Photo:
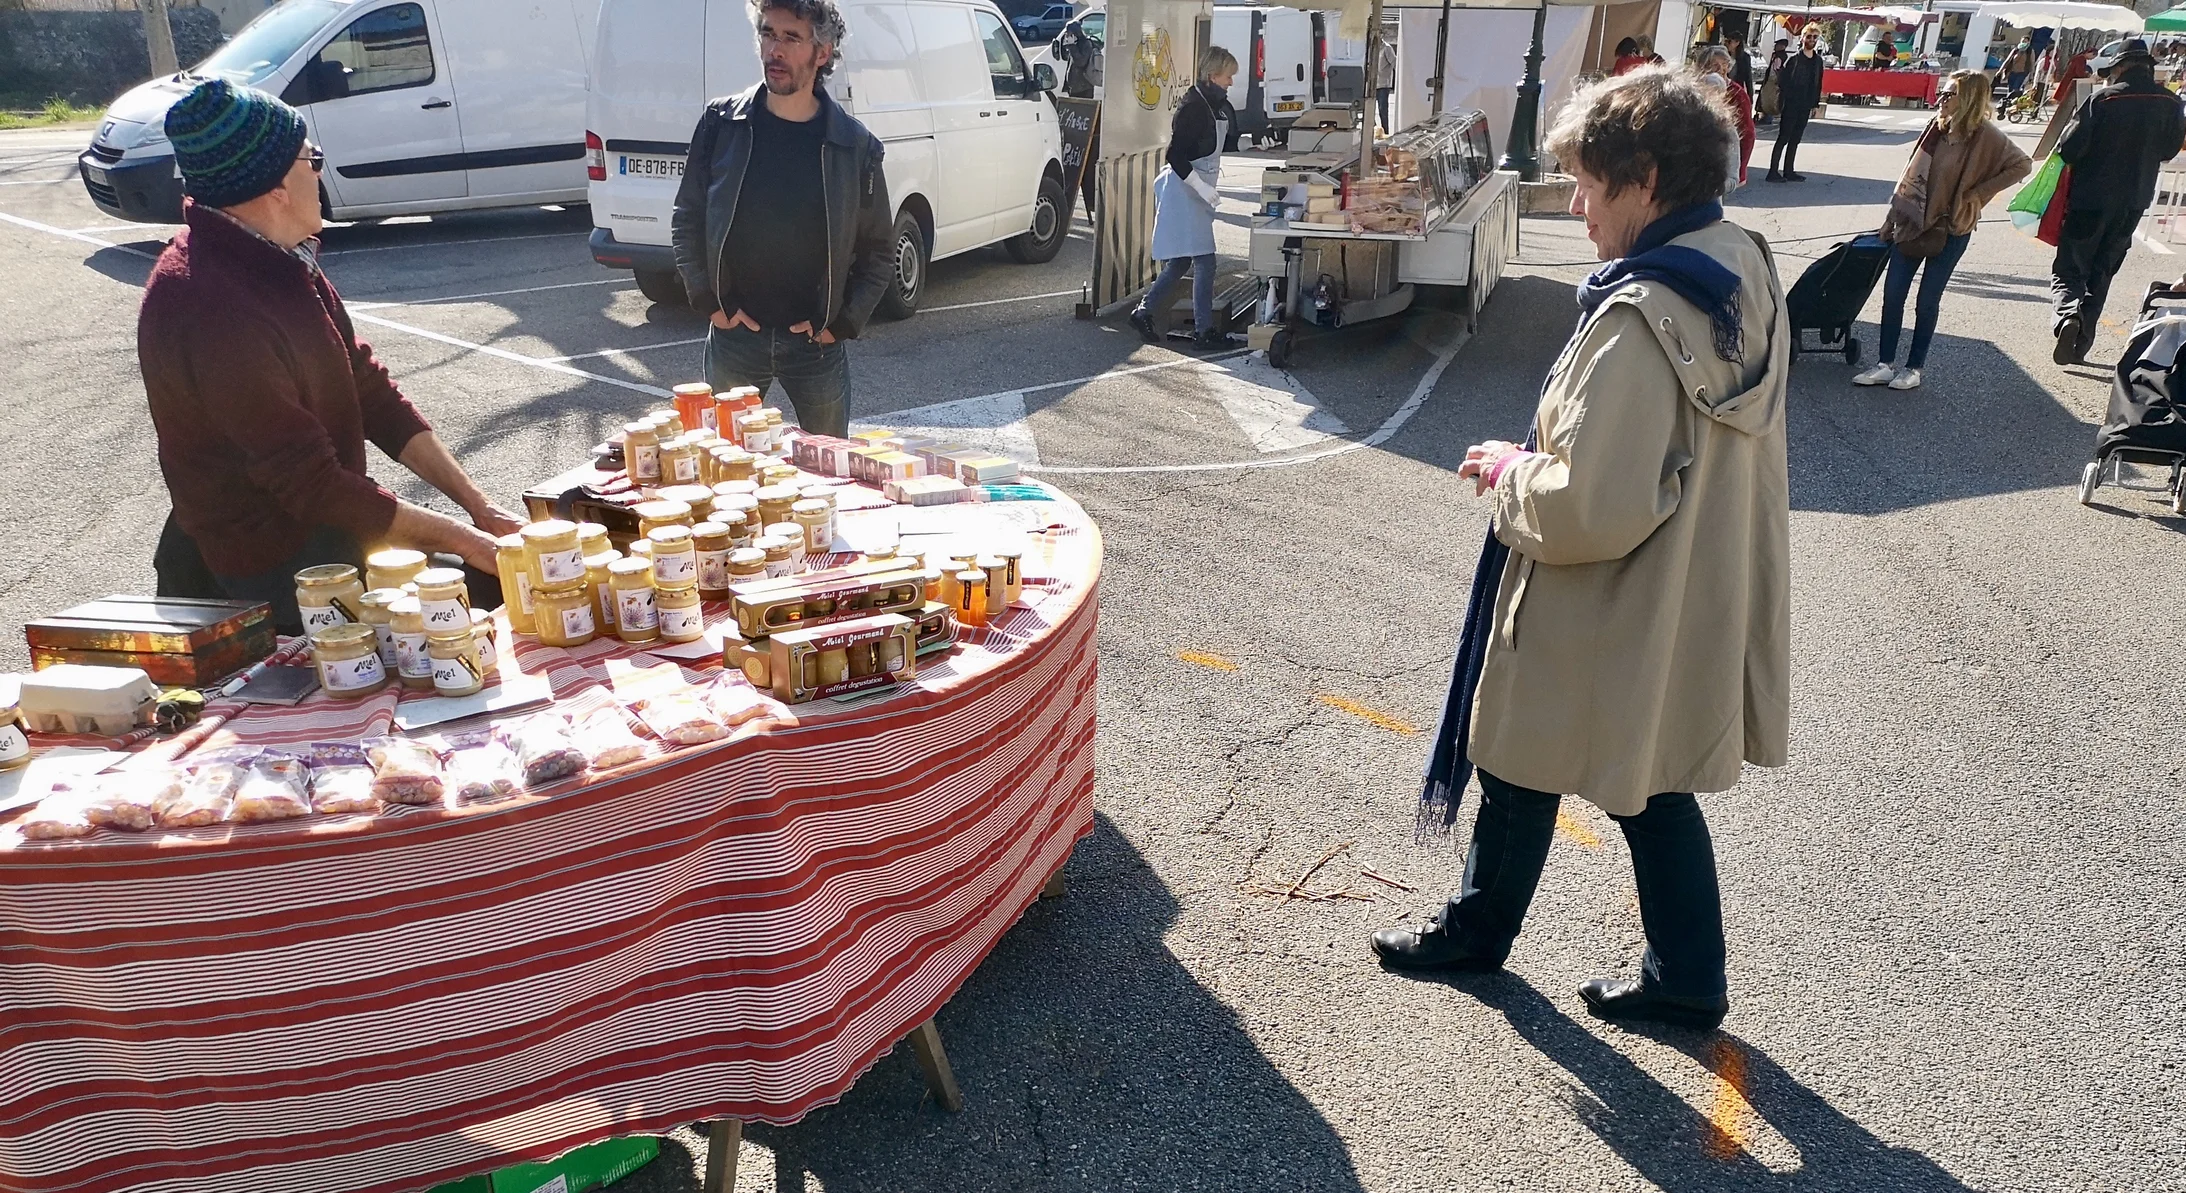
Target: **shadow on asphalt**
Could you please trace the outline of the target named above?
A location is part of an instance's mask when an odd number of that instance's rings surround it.
[[[1875,218],[1879,224],[1881,216],[1880,208],[1886,205],[1895,183],[1873,179],[1831,175],[1809,169],[1803,172],[1804,182],[1768,182],[1765,178],[1769,157],[1763,145],[1757,143],[1749,170],[1749,182],[1726,198],[1725,205],[1732,214],[1742,209],[1769,210],[1823,206],[1872,206],[1878,209]]]

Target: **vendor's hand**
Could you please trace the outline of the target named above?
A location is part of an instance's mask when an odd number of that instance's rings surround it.
[[[1491,477],[1497,465],[1507,457],[1518,453],[1522,450],[1516,445],[1506,441],[1490,440],[1468,448],[1465,460],[1458,469],[1460,479],[1472,479],[1475,483],[1476,496],[1484,495],[1492,483]]]
[[[469,511],[473,522],[477,529],[489,536],[498,537],[519,532],[525,524],[522,520],[492,502],[488,501],[480,506]]]
[[[498,557],[494,538],[481,529],[463,526],[458,523],[453,525],[452,541],[442,544],[440,550],[459,555],[470,567],[498,577]]]
[[[741,309],[737,310],[733,316],[717,308],[711,315],[712,325],[723,330],[733,330],[740,327],[755,332],[761,330],[757,322]]]
[[[821,345],[831,345],[837,341],[831,330],[823,328],[814,334],[811,322],[805,321],[791,326],[789,330],[794,334],[801,334],[806,336]]]

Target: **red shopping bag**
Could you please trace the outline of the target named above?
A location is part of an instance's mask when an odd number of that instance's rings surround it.
[[[2053,247],[2059,243],[2063,223],[2066,215],[2073,174],[2071,165],[2065,165],[2051,198],[2044,210],[2038,226],[2037,239]]]

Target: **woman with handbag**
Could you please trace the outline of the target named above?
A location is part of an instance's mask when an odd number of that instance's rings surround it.
[[[1919,387],[1927,353],[1938,322],[1941,297],[1989,200],[2029,175],[2031,159],[1990,122],[1988,78],[1983,72],[1960,70],[1949,76],[1939,97],[1937,114],[1917,141],[1910,162],[1894,192],[1880,235],[1891,247],[1884,292],[1878,363],[1852,377],[1854,385],[1910,390]],[[1916,269],[1922,273],[1915,309],[1915,327],[1904,368],[1895,364],[1905,304]]]

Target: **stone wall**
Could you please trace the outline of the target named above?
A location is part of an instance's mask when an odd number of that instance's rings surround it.
[[[79,104],[102,105],[152,75],[141,12],[31,11],[0,11],[0,90],[9,102],[25,101],[34,104],[56,94]],[[203,8],[176,8],[169,13],[179,61],[186,67],[209,54],[224,40],[216,14]]]

